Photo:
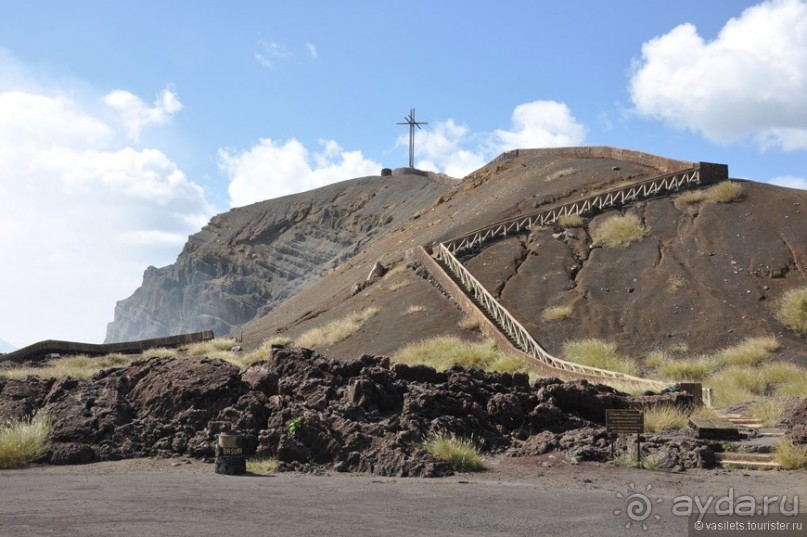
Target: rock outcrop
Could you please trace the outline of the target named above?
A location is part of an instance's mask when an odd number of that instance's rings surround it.
[[[363,249],[368,243],[409,218],[450,187],[420,175],[399,175],[391,177],[369,177],[342,182],[307,192],[270,200],[235,209],[215,217],[198,233],[192,236],[174,264],[161,268],[150,267],[145,271],[143,283],[132,296],[116,304],[114,321],[108,325],[106,343],[156,337],[211,329],[218,335],[228,334],[244,323],[267,312]]]
[[[0,420],[21,417],[21,413],[47,412],[54,424],[52,445],[44,460],[57,465],[148,456],[190,456],[209,460],[213,457],[217,433],[237,430],[243,435],[246,455],[277,458],[281,470],[315,470],[319,468],[400,476],[443,476],[452,472],[447,464],[426,452],[422,442],[438,432],[474,440],[483,452],[528,455],[556,451],[565,453],[572,461],[608,459],[611,444],[603,426],[604,409],[653,404],[690,405],[692,397],[681,393],[632,397],[600,384],[543,379],[530,383],[527,374],[490,373],[456,367],[440,373],[429,367],[391,364],[389,358],[366,355],[347,363],[329,360],[311,350],[276,346],[268,357],[243,371],[226,362],[201,358],[158,358],[138,361],[125,368],[102,371],[89,380],[0,379]],[[694,439],[658,436],[646,438],[653,452],[662,450],[671,467],[682,468],[707,465],[713,445]]]

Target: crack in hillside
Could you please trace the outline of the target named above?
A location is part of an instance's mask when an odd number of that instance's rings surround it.
[[[500,300],[508,283],[514,278],[519,275],[521,268],[532,251],[526,247],[525,242],[521,241],[519,242],[520,248],[520,256],[514,259],[514,271],[513,275],[499,283],[493,293],[496,298]]]
[[[778,235],[788,249],[791,255],[792,259],[792,264],[803,277],[805,274],[805,269],[799,264],[797,252],[787,239],[782,235]]]

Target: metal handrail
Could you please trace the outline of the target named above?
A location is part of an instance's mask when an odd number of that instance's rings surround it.
[[[632,201],[678,190],[689,185],[701,183],[700,167],[696,166],[689,169],[654,177],[650,179],[600,192],[579,200],[554,205],[528,215],[524,215],[495,223],[454,239],[437,244],[434,254],[453,274],[465,289],[502,328],[521,350],[548,366],[565,371],[663,386],[662,382],[562,360],[549,354],[531,335],[456,258],[455,254],[495,237],[553,223],[561,216],[586,214],[592,211],[625,204]]]
[[[635,200],[676,191],[691,184],[701,184],[700,167],[693,168],[659,176],[640,182],[607,190],[579,200],[557,204],[527,215],[523,215],[495,223],[442,243],[454,254],[458,253],[498,236],[506,236],[510,233],[517,233],[524,229],[529,229],[553,223],[562,215],[580,215],[613,206],[622,205]]]
[[[460,282],[467,292],[473,296],[477,301],[514,341],[517,347],[546,365],[554,368],[577,373],[618,379],[632,382],[659,385],[663,382],[637,377],[622,373],[566,361],[553,356],[540,346],[529,333],[460,262],[444,244],[438,244],[435,254]]]

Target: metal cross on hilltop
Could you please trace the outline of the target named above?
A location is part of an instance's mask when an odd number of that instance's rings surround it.
[[[409,125],[410,129],[409,142],[409,167],[414,169],[414,150],[415,128],[421,129],[420,125],[427,125],[429,122],[417,122],[415,119],[415,109],[411,108],[409,116],[404,117],[406,121],[397,123],[399,125]]]

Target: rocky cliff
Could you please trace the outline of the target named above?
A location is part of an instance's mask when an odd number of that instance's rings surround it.
[[[107,328],[106,343],[211,329],[218,335],[231,333],[244,323],[267,312],[363,249],[365,245],[398,225],[429,204],[450,186],[420,175],[398,174],[387,177],[368,177],[342,182],[307,192],[270,200],[235,209],[215,217],[198,233],[191,237],[174,264],[161,268],[150,267],[145,271],[143,283],[132,296],[116,304],[114,321]]]

